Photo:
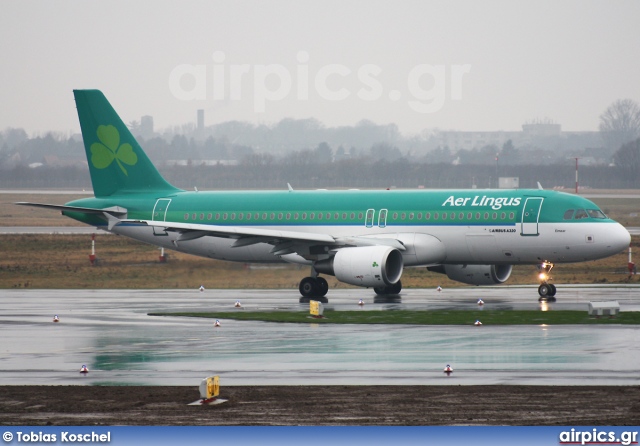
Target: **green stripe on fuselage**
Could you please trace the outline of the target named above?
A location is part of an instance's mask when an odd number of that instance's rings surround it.
[[[267,225],[322,226],[345,225],[364,226],[368,223],[378,228],[381,209],[387,211],[385,226],[438,225],[512,225],[522,222],[522,210],[527,198],[543,198],[538,219],[540,223],[564,222],[565,212],[570,209],[599,209],[596,205],[585,198],[560,192],[533,189],[529,190],[461,190],[439,191],[415,190],[315,191],[220,191],[180,192],[165,196],[158,194],[130,194],[77,200],[66,204],[74,206],[104,208],[119,206],[129,209],[128,219],[153,220],[152,213],[158,198],[171,199],[166,215],[166,221],[236,226],[243,225]],[[575,222],[612,222],[610,219],[586,218]],[[367,219],[367,212],[373,209],[373,218]],[[91,218],[75,216],[71,218],[82,219]],[[318,219],[318,213],[322,213],[322,219]]]

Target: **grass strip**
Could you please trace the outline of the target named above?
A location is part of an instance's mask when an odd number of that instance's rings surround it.
[[[337,311],[325,310],[323,318],[312,318],[308,312],[287,312],[283,311],[269,312],[255,312],[239,310],[232,312],[191,312],[149,313],[150,316],[172,316],[238,320],[289,323],[352,324],[397,324],[420,325],[473,325],[477,319],[484,325],[543,325],[604,324],[640,324],[640,312],[624,312],[613,318],[605,317],[590,317],[586,311],[564,311],[514,310],[485,310],[471,311],[451,310],[415,311],[403,310],[381,311]]]

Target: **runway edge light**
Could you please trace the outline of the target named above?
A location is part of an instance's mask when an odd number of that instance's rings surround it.
[[[220,390],[219,380],[219,376],[215,375],[206,378],[202,380],[199,386],[200,399],[192,403],[189,403],[189,405],[196,405],[200,406],[205,405],[215,405],[223,403],[229,401],[225,399],[218,398]]]

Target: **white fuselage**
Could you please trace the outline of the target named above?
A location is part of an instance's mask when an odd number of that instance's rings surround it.
[[[328,233],[335,237],[363,236],[395,238],[404,242],[407,249],[403,253],[405,267],[439,263],[452,264],[535,264],[545,260],[556,263],[571,263],[608,257],[626,248],[629,242],[629,233],[619,223],[584,223],[560,222],[538,224],[538,235],[522,235],[521,223],[508,226],[477,226],[449,225],[421,227],[415,226],[372,227],[336,226],[305,226],[296,228],[298,232]],[[299,256],[277,256],[271,253],[273,246],[264,242],[242,247],[231,247],[236,239],[207,236],[191,240],[176,242],[177,236],[175,232],[164,232],[145,225],[119,225],[113,228],[112,232],[165,248],[209,258],[241,262],[276,262],[289,261],[307,263]],[[444,253],[435,258],[424,255],[414,255],[412,243],[414,234],[426,234],[440,241],[444,247]],[[287,230],[287,226],[270,228]]]

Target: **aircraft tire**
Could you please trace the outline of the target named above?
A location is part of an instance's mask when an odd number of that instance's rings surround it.
[[[299,290],[300,294],[304,297],[310,297],[314,296],[318,294],[319,288],[317,281],[311,277],[306,277],[302,279],[299,285]]]
[[[395,295],[400,293],[402,289],[402,285],[400,280],[399,279],[396,283],[387,287],[389,289],[389,293],[387,294],[391,294]]]
[[[550,291],[549,295],[550,297],[554,297],[556,294],[557,290],[555,285],[551,284],[547,285],[550,287]]]
[[[550,296],[551,289],[549,285],[545,283],[544,283],[540,285],[538,289],[539,296],[543,298],[546,298]]]
[[[318,297],[323,297],[327,294],[329,287],[328,283],[325,278],[319,277],[315,278],[318,291]]]
[[[399,294],[402,289],[402,285],[400,280],[394,284],[382,287],[374,287],[374,290],[376,294],[381,295],[394,295]]]

